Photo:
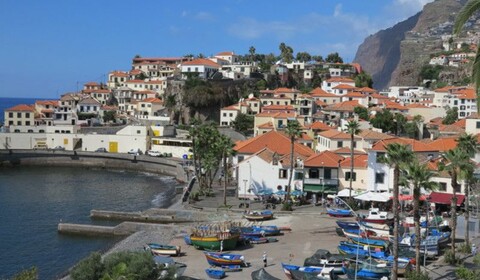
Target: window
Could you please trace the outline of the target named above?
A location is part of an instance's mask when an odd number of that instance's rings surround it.
[[[195,72],[198,72],[198,67],[195,67]]]
[[[351,172],[346,172],[345,175],[345,179],[346,181],[350,181],[351,176]],[[356,172],[353,172],[353,176],[352,181],[356,181]]]
[[[30,125],[30,121],[27,121],[26,120],[25,125],[29,126]]]
[[[137,130],[137,134],[140,134],[142,132],[139,130]]]
[[[309,178],[319,178],[319,170],[317,169],[309,169],[308,174],[309,174]]]
[[[17,114],[17,118],[21,118],[22,116],[21,117],[21,112],[18,112]]]
[[[13,112],[9,112],[9,118],[13,118]]]
[[[295,172],[294,175],[294,180],[302,180],[303,178],[303,173],[301,172]]]
[[[440,182],[439,185],[439,189],[437,190],[442,191],[446,191],[447,189],[447,184],[443,182]]]
[[[228,115],[224,112],[223,115],[225,117]]]
[[[382,159],[384,158],[385,154],[386,153],[378,152],[377,151],[376,157],[376,161],[378,162]]]
[[[376,173],[375,176],[375,183],[379,184],[383,184],[384,182],[385,173]]]
[[[343,146],[343,141],[339,141],[338,140],[337,145],[338,148],[342,148]]]
[[[33,131],[34,130],[30,129],[29,128],[28,133],[33,133]]]
[[[283,179],[286,178],[287,178],[287,170],[285,169],[280,169],[279,172],[279,178]]]
[[[22,125],[22,121],[17,121],[17,125]]]
[[[480,121],[476,123],[476,128],[479,129],[480,127]]]
[[[9,121],[9,125],[13,125],[15,123],[13,121]]]
[[[39,129],[39,133],[45,133],[45,130],[41,129],[40,131]]]
[[[324,174],[323,178],[326,179],[330,179],[332,178],[331,173],[332,169],[328,168],[325,168],[324,170]]]
[[[30,118],[30,113],[25,113],[25,118]]]

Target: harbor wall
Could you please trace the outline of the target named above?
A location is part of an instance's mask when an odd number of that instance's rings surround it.
[[[101,153],[77,151],[39,150],[0,150],[0,166],[14,166],[21,165],[58,167],[56,166],[81,167],[85,167],[111,169],[115,169],[153,173],[173,176],[178,180],[182,182],[186,182],[188,178],[184,169],[180,161],[170,158],[151,157],[146,155],[141,155],[137,156],[128,154],[112,153]]]

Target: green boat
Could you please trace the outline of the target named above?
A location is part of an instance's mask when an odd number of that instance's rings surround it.
[[[233,250],[236,246],[239,239],[240,235],[236,234],[220,233],[215,236],[197,236],[192,234],[190,237],[192,245],[196,248],[202,250],[220,251],[221,250]],[[223,245],[222,243],[223,240]]]

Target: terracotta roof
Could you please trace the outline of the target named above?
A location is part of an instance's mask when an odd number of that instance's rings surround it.
[[[301,91],[291,88],[278,88],[273,91],[277,94],[282,93],[301,93]]]
[[[108,111],[114,111],[118,110],[118,107],[114,106],[103,106],[102,105],[101,110]]]
[[[366,130],[361,130],[359,134],[356,134],[363,139],[368,140],[381,140],[386,139],[393,138],[393,136],[368,129],[364,129]]]
[[[234,148],[235,151],[240,154],[253,154],[266,147],[277,153],[281,155],[289,154],[291,145],[289,137],[282,133],[275,131],[271,131],[266,133],[244,141],[238,142]],[[294,144],[294,150],[300,154],[306,156],[310,156],[315,152],[306,146],[296,143]]]
[[[33,105],[21,104],[15,106],[4,110],[5,111],[26,111],[31,112],[35,111]]]
[[[430,108],[422,104],[416,103],[411,103],[413,104],[408,104],[404,106],[409,109],[416,108]]]
[[[386,109],[403,110],[408,110],[408,108],[396,102],[394,102],[389,100],[385,100],[381,102],[385,107]]]
[[[389,99],[389,97],[376,93],[374,93],[370,95],[372,98],[379,99]]]
[[[353,164],[354,164],[354,168],[367,168],[368,164],[368,155],[366,154],[360,154],[358,155],[354,155]],[[341,167],[348,167],[348,169],[351,165],[351,158],[349,157],[347,157],[340,163]]]
[[[351,152],[351,151],[350,147],[344,147],[337,149],[333,151],[333,152],[337,154],[346,155],[350,156]],[[361,155],[366,154],[365,152],[360,150],[354,149],[354,155]]]
[[[363,88],[359,88],[355,91],[357,91],[365,93],[376,93],[377,91],[369,87],[361,87]]]
[[[365,98],[368,96],[362,93],[357,91],[352,91],[354,92],[350,92],[342,96],[343,97],[361,98]]]
[[[460,99],[477,99],[476,94],[474,89],[468,88],[470,89],[467,89],[461,90],[457,92],[458,96],[456,96]]]
[[[341,83],[339,82],[348,83],[355,83],[355,81],[353,79],[345,77],[333,77],[325,81],[330,83],[334,82],[338,82]]]
[[[334,97],[338,98],[340,96],[334,95],[336,94],[329,93],[325,91],[319,87],[316,88],[309,92],[310,93],[312,97]]]
[[[347,133],[340,131],[336,129],[331,129],[329,130],[320,132],[318,135],[326,138],[333,139],[351,139],[351,135]],[[358,139],[359,137],[355,135],[354,138],[354,139]]]
[[[443,120],[443,118],[441,117],[438,117],[431,119],[429,123],[432,124],[441,125]]]
[[[150,103],[162,103],[164,102],[160,99],[156,98],[147,98],[142,100],[139,102]]]
[[[290,111],[294,110],[294,107],[291,105],[268,105],[263,107],[262,108],[262,112],[268,110],[277,110]]]
[[[272,122],[267,122],[265,123],[264,123],[260,125],[257,126],[257,128],[262,129],[274,129],[274,126]]]
[[[449,92],[451,90],[457,88],[454,86],[448,86],[440,88],[439,88],[434,91],[436,92]]]
[[[96,82],[88,82],[83,85],[87,86],[98,86],[100,85]]]
[[[81,104],[90,104],[99,105],[100,103],[96,100],[92,98],[88,97],[83,99],[78,103]]]
[[[310,129],[315,130],[329,130],[333,128],[333,127],[330,126],[322,122],[318,121],[317,121],[313,123],[312,123],[310,127]]]
[[[146,83],[142,80],[128,80],[130,81],[126,81],[126,83]]]
[[[334,153],[330,151],[323,151],[323,152],[311,156],[304,161],[304,166],[307,167],[329,167],[338,168],[339,164],[343,159],[344,161],[344,157],[341,156]]]
[[[353,100],[351,101],[346,101],[334,104],[329,105],[322,110],[327,111],[342,111],[353,112],[355,107],[366,107],[358,103],[358,100]]]
[[[329,105],[327,103],[320,100],[317,100],[316,102],[315,100],[315,104],[320,107],[325,107]]]
[[[43,105],[47,105],[58,106],[59,100],[37,100],[36,99],[35,104]]]
[[[398,144],[410,146],[413,152],[424,152],[437,151],[437,150],[429,145],[419,141],[413,139],[401,138],[388,138],[390,139],[385,139],[379,141],[373,145],[371,150],[378,151],[386,151],[386,146],[389,144],[394,143],[398,143]]]
[[[452,124],[452,125],[460,127],[464,129],[466,128],[466,119],[461,119],[456,122]]]
[[[120,71],[112,71],[114,72],[110,72],[110,73],[112,76],[121,77],[127,77],[128,75],[127,73]]]
[[[237,108],[238,104],[234,104],[223,108],[220,109],[222,110],[237,111],[239,111],[238,106]]]
[[[450,137],[448,138],[440,138],[435,140],[428,144],[429,145],[434,149],[440,151],[440,152],[444,152],[455,148],[456,147],[458,143],[456,140],[458,138],[454,137]]]
[[[216,68],[220,68],[221,67],[220,65],[216,63],[211,60],[203,58],[197,58],[199,59],[190,60],[192,61],[183,62],[182,65],[205,65]]]
[[[352,90],[357,89],[356,87],[348,84],[340,84],[336,86],[331,89],[343,89]]]
[[[279,112],[262,112],[257,114],[256,113],[255,117],[264,117],[281,118],[292,118],[296,117],[296,113],[294,112],[289,113]]]
[[[224,51],[226,52],[220,52],[215,55],[217,56],[230,56],[234,55],[234,52],[228,51]]]
[[[439,126],[438,124],[438,129],[440,132],[447,133],[461,134],[461,133],[465,132],[465,130],[464,128],[451,124],[453,125],[446,125],[440,124]]]
[[[42,108],[41,113],[52,113],[55,111],[52,109],[43,109]]]

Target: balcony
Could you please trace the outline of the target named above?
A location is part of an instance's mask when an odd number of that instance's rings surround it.
[[[315,178],[305,178],[304,180],[304,184],[319,185],[323,185],[328,186],[326,185],[333,186],[338,186],[338,179],[333,179]]]
[[[304,185],[303,191],[317,193],[325,193],[336,194],[338,191],[339,182],[338,179],[334,179],[314,178],[305,178],[303,187]]]

